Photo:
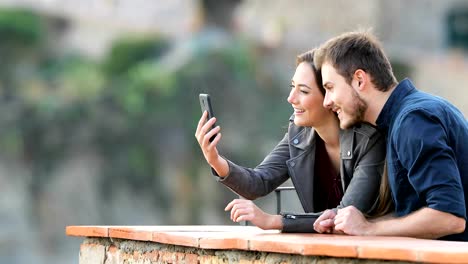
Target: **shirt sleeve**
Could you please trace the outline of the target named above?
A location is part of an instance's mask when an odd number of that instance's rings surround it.
[[[466,218],[466,212],[463,188],[455,154],[451,147],[448,145],[449,140],[446,129],[440,119],[436,116],[422,109],[418,109],[407,113],[401,120],[393,146],[397,149],[398,158],[407,172],[409,181],[412,186],[422,201],[427,207],[456,215],[460,217]]]

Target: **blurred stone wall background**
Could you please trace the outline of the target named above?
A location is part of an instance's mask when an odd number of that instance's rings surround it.
[[[9,46],[4,37],[0,42],[2,65],[0,69],[0,148],[0,263],[76,263],[79,239],[64,237],[65,225],[160,225],[183,224],[231,224],[223,207],[236,196],[213,179],[193,136],[199,116],[198,92],[210,92],[223,131],[222,154],[246,166],[256,166],[283,136],[291,110],[286,100],[289,78],[293,75],[295,56],[344,31],[371,27],[382,41],[400,79],[409,76],[420,89],[445,97],[468,115],[468,100],[464,93],[468,84],[468,45],[453,36],[453,27],[461,37],[468,35],[468,1],[452,0],[379,1],[363,0],[352,1],[336,0],[325,1],[281,0],[220,1],[170,0],[149,1],[137,0],[41,0],[0,0],[0,9],[4,11],[26,9],[42,18],[43,38],[35,44],[23,43],[25,47]],[[287,194],[283,207],[288,211],[301,210],[293,194]],[[274,196],[259,199],[258,204],[268,212],[274,213]],[[455,13],[458,17],[454,23],[451,18]]]

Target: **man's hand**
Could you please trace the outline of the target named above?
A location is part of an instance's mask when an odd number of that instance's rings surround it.
[[[282,217],[279,215],[271,215],[266,213],[256,206],[252,201],[243,199],[235,199],[226,206],[225,211],[231,210],[231,220],[235,222],[250,221],[254,225],[262,229],[282,229]]]
[[[326,210],[314,223],[314,230],[318,232],[319,233],[332,233],[334,229],[334,219],[336,215],[335,211],[331,210]]]
[[[363,214],[359,210],[353,206],[349,206],[342,209],[339,209],[334,221],[335,226],[335,230],[340,231],[346,234],[351,235],[368,235],[370,230],[372,227],[373,223],[367,221]]]

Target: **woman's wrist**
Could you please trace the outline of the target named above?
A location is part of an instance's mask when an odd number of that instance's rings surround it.
[[[280,215],[270,215],[270,220],[268,225],[268,229],[272,229],[281,230],[283,229],[283,223],[282,218],[284,218]]]
[[[228,176],[229,172],[229,165],[227,161],[223,158],[220,156],[219,155],[215,162],[209,165],[217,172],[218,176],[223,178],[224,177]]]

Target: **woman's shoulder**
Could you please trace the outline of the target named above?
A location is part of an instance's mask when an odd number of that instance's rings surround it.
[[[340,138],[340,147],[342,150],[342,159],[360,159],[358,157],[369,154],[381,159],[385,159],[385,139],[383,135],[373,126],[367,123],[363,123],[357,125],[352,128],[342,131]]]
[[[347,130],[343,130],[340,136],[340,144],[341,148],[348,149],[353,149],[355,150],[360,149],[364,150],[369,148],[373,148],[377,144],[382,149],[385,145],[385,139],[382,133],[374,126],[370,124],[366,123],[361,123]]]
[[[366,138],[381,137],[382,135],[376,127],[368,123],[360,123],[349,129],[345,130],[342,131],[343,136],[349,136],[347,137],[355,136],[364,137]]]

